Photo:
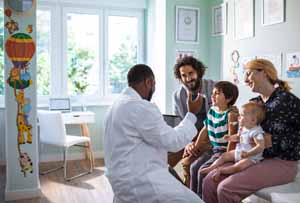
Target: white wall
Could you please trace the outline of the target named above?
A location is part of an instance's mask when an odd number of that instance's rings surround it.
[[[282,79],[288,80],[293,88],[291,92],[295,93],[299,98],[300,94],[300,79],[289,79],[285,77],[284,71],[286,64],[286,53],[293,52],[300,52],[300,25],[299,21],[300,17],[300,0],[286,0],[286,21],[283,23],[266,26],[262,26],[262,9],[262,0],[255,0],[255,33],[253,38],[238,40],[234,40],[234,0],[228,0],[228,34],[224,36],[223,57],[223,75],[223,79],[229,79],[229,69],[232,65],[231,60],[231,54],[233,50],[237,49],[242,57],[266,54],[272,54],[281,53],[283,54],[282,67]],[[253,96],[248,87],[244,85],[240,85],[240,95],[238,103],[243,103]]]

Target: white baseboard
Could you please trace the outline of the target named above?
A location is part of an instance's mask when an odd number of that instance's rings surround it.
[[[63,154],[42,154],[40,158],[40,163],[48,162],[63,161]],[[85,159],[85,154],[83,153],[71,153],[69,154],[68,155],[68,160],[80,160]],[[93,152],[95,160],[96,159],[104,158],[104,152],[102,151],[95,151],[97,152]]]
[[[40,158],[40,163],[51,162],[59,161],[63,161],[63,155],[61,154],[42,154]],[[85,154],[83,153],[71,153],[69,154],[68,155],[68,160],[80,160],[85,159]],[[103,159],[104,157],[104,152],[102,151],[98,151],[94,152],[94,158],[97,159]],[[2,166],[6,165],[6,161],[4,160],[0,160],[0,166]]]
[[[26,199],[37,198],[42,196],[42,192],[41,192],[40,188],[34,188],[32,189],[24,189],[20,190],[8,191],[6,188],[5,193],[5,201],[10,201],[15,200]]]

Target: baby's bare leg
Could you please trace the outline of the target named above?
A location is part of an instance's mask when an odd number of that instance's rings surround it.
[[[234,161],[235,159],[235,153],[233,149],[232,151],[226,152],[221,155],[219,159],[218,159],[210,166],[206,168],[200,170],[201,175],[202,174],[206,174],[213,170],[214,169],[222,165],[226,162]]]

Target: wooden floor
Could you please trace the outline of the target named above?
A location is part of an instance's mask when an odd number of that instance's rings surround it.
[[[41,176],[40,177],[41,188],[43,195],[41,198],[30,199],[14,201],[7,201],[7,203],[96,203],[112,203],[113,193],[110,185],[107,179],[104,174],[103,160],[96,160],[94,171],[90,174],[73,180],[69,182],[65,182],[63,178],[63,171],[62,169],[58,171]],[[80,172],[82,168],[87,169],[89,165],[87,161],[70,161],[68,172],[70,172],[70,175]],[[5,182],[5,167],[0,165],[0,203],[4,202]],[[53,167],[58,166],[58,164],[62,164],[62,162],[52,163],[43,164],[40,166],[42,170]]]
[[[69,182],[65,182],[63,178],[63,169],[43,176],[40,176],[41,188],[43,195],[41,198],[30,199],[14,201],[8,201],[7,203],[113,203],[113,193],[110,185],[107,179],[104,174],[103,160],[96,160],[95,168],[92,174],[87,175],[73,180]],[[70,161],[69,168],[70,175],[78,173],[80,169],[87,169],[89,165],[87,161]],[[0,165],[0,203],[4,203],[5,182],[5,167]],[[58,165],[63,163],[61,162],[52,163],[43,164],[40,166],[42,171],[52,167],[58,166]],[[252,198],[244,200],[243,203],[266,203],[265,201],[255,198]],[[180,167],[176,167],[177,171],[181,175]]]

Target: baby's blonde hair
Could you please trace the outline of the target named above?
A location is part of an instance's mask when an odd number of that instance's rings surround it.
[[[242,105],[242,108],[247,109],[249,112],[250,113],[255,116],[257,120],[257,124],[260,124],[265,118],[265,110],[263,105],[256,102],[248,102],[250,103],[245,103],[247,104]]]

